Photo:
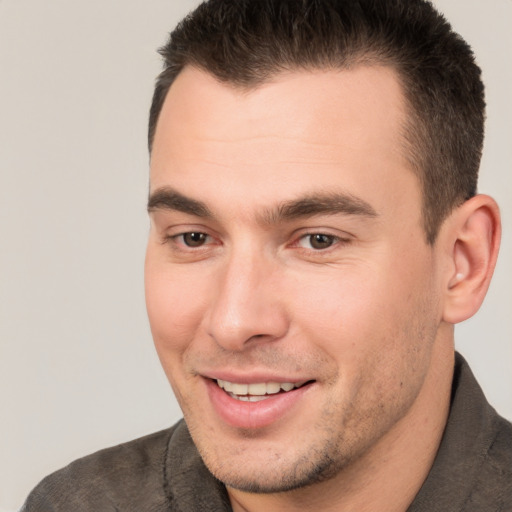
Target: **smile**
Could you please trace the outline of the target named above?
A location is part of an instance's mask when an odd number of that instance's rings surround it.
[[[307,382],[305,381],[296,383],[286,382],[281,383],[275,382],[267,382],[247,384],[237,383],[217,379],[216,381],[218,386],[225,391],[226,391],[229,396],[237,400],[249,402],[255,402],[268,399],[272,395],[287,392],[301,387]]]
[[[292,414],[292,411],[300,411],[300,404],[307,404],[306,399],[316,387],[316,380],[304,380],[290,383],[285,377],[281,383],[278,379],[270,379],[266,381],[264,376],[260,382],[243,383],[230,381],[213,377],[204,379],[210,402],[217,416],[224,423],[233,427],[247,429],[256,429],[265,427]]]

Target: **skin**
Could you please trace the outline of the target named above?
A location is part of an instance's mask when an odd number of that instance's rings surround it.
[[[477,254],[460,234],[464,230],[496,243],[497,210],[489,198],[476,199],[447,220],[434,247],[427,244],[422,226],[420,186],[404,155],[401,131],[407,115],[403,95],[393,71],[383,66],[361,66],[350,70],[288,73],[250,91],[221,84],[204,72],[189,67],[180,74],[168,93],[157,127],[150,169],[150,231],[146,261],[146,300],[155,346],[195,442],[208,468],[227,486],[234,510],[407,510],[432,464],[448,414],[453,364],[453,323],[471,315],[483,299],[495,258],[483,249]],[[207,389],[218,372],[228,373],[235,380],[279,376],[282,381],[312,381],[294,404],[268,425],[243,428],[230,425],[217,413]],[[304,214],[305,197],[315,214]],[[484,271],[472,270],[478,257]]]

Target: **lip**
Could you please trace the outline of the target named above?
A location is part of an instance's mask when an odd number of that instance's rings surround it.
[[[215,380],[222,380],[237,383],[249,384],[266,382],[291,383],[307,382],[308,381],[316,379],[312,376],[308,376],[292,377],[289,375],[274,373],[264,370],[260,371],[254,370],[242,372],[242,371],[223,370],[219,369],[213,370],[202,370],[196,373],[206,379]]]
[[[247,402],[238,400],[233,398],[220,388],[214,380],[205,377],[208,394],[213,407],[217,414],[224,422],[233,427],[245,429],[258,429],[268,426],[282,418],[299,404],[315,382],[308,383],[301,387],[288,392],[271,395],[267,399],[256,402]],[[262,382],[262,381],[253,380],[252,382]]]

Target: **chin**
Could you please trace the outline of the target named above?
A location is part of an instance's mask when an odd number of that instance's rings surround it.
[[[248,434],[241,443],[217,443],[215,447],[198,439],[194,441],[205,464],[213,475],[228,487],[247,493],[270,494],[291,491],[331,479],[337,475],[351,461],[347,458],[343,458],[338,445],[332,440],[327,441],[319,439],[307,447],[302,439],[296,439],[293,445],[287,449],[279,442],[269,443]]]
[[[334,466],[333,461],[323,461],[323,463],[318,463],[313,465],[309,463],[307,468],[293,468],[286,473],[280,472],[278,474],[274,471],[270,474],[247,475],[231,474],[216,476],[220,480],[228,487],[247,493],[264,494],[272,494],[292,491],[325,481],[335,477],[339,473],[339,469]]]

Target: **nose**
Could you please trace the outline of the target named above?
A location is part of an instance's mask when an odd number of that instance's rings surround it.
[[[219,275],[218,285],[211,302],[211,307],[207,316],[207,331],[217,344],[227,350],[234,351],[241,351],[253,345],[256,340],[260,343],[274,341],[283,337],[288,329],[288,320],[285,308],[285,300],[280,291],[279,267],[270,261],[266,261],[263,255],[248,252],[232,255],[224,265]]]

